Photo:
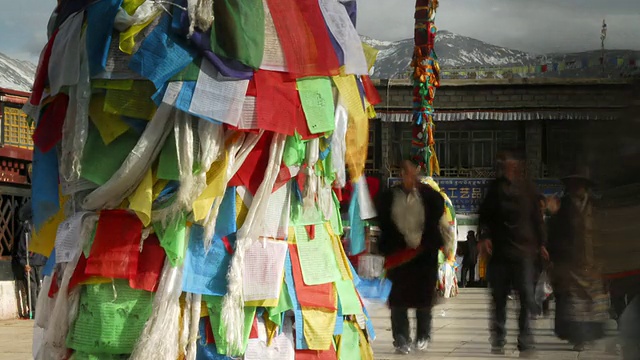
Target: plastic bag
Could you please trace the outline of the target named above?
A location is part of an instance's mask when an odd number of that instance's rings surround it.
[[[366,300],[367,303],[372,304],[385,304],[388,300],[391,289],[391,281],[386,278],[382,278],[380,279],[362,279],[357,283],[356,288],[361,297]]]
[[[535,297],[536,303],[540,305],[551,295],[553,291],[546,271],[543,271],[540,276],[536,285],[535,292]]]
[[[382,277],[384,269],[384,263],[385,259],[383,256],[367,254],[365,254],[358,257],[358,273],[361,278],[366,279],[377,279]]]

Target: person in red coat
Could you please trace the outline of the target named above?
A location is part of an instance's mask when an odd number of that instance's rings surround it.
[[[417,331],[415,347],[419,350],[426,350],[431,334],[432,310],[435,294],[438,272],[438,252],[444,241],[438,225],[445,209],[444,198],[429,186],[421,183],[418,178],[419,167],[411,161],[407,160],[402,163],[402,184],[390,188],[380,194],[377,205],[378,221],[381,232],[379,243],[379,250],[385,257],[385,265],[388,279],[393,283],[388,302],[391,312],[392,330],[396,352],[402,354],[410,353],[412,346],[408,316],[408,309],[416,309]]]

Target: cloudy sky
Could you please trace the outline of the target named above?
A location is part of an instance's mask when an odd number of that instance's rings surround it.
[[[600,34],[603,18],[606,18],[608,29],[606,44],[607,48],[640,50],[640,0],[440,0],[436,23],[439,29],[444,29],[463,35],[470,36],[493,44],[536,53],[555,52],[570,52],[600,49]],[[358,4],[359,10],[358,28],[360,33],[383,40],[396,40],[412,37],[414,5],[414,0],[359,0]]]
[[[439,28],[475,38],[498,45],[536,53],[555,52],[571,52],[598,49],[600,45],[600,31],[602,19],[606,18],[608,26],[608,35],[606,44],[608,48],[640,50],[640,0],[440,0],[437,22]],[[2,2],[0,17],[0,51],[12,57],[35,61],[46,39],[45,29],[48,18],[55,4],[55,0],[8,0]],[[412,37],[414,0],[358,0],[359,11],[358,28],[360,33],[383,40],[396,40]]]

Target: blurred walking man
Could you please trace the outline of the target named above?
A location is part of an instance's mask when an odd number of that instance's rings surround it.
[[[443,197],[429,186],[421,183],[418,178],[418,167],[412,161],[404,161],[402,167],[403,184],[390,188],[381,194],[378,204],[378,217],[381,234],[379,250],[386,257],[385,266],[388,278],[392,281],[392,287],[388,302],[391,309],[392,331],[396,352],[405,355],[410,353],[412,345],[408,315],[408,309],[416,309],[417,333],[415,347],[419,350],[426,350],[431,334],[432,311],[438,274],[438,252],[443,243],[443,238],[439,225],[445,209]]]
[[[543,221],[534,184],[525,178],[522,159],[513,152],[504,152],[498,159],[499,175],[491,184],[479,212],[479,242],[481,251],[490,256],[488,268],[488,277],[493,302],[491,330],[491,351],[495,354],[504,354],[506,331],[506,314],[507,298],[512,287],[517,292],[520,304],[518,347],[521,359],[534,357],[532,336],[529,325],[531,311],[536,309],[534,294],[534,277],[535,257],[539,253],[548,258],[545,243]]]

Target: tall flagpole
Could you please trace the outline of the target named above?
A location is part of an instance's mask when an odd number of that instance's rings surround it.
[[[434,130],[433,118],[434,112],[433,103],[436,89],[440,84],[440,70],[434,48],[437,29],[435,25],[435,16],[438,5],[438,0],[416,0],[414,39],[415,47],[411,65],[413,69],[413,134],[411,150],[413,159],[426,171],[427,175],[439,174],[439,163],[435,151],[433,134]]]
[[[601,32],[601,60],[602,74],[604,77],[605,73],[605,41],[607,34],[607,25],[605,19],[603,19],[602,27]]]

